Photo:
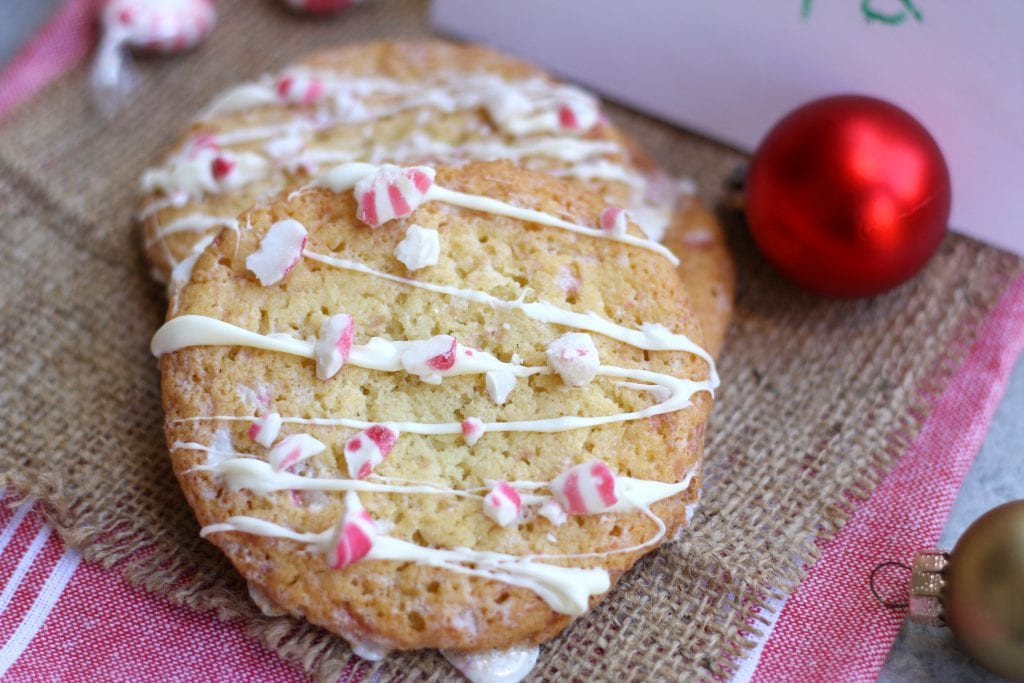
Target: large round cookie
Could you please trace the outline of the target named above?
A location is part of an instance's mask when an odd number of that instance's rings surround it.
[[[357,159],[371,162],[457,164],[475,160],[511,159],[522,166],[580,180],[611,202],[626,207],[649,234],[658,239],[667,225],[678,225],[680,217],[671,218],[680,187],[646,159],[640,159],[635,145],[605,120],[595,97],[577,88],[555,82],[538,69],[488,49],[436,41],[420,43],[372,43],[323,52],[276,75],[233,88],[213,102],[159,165],[143,173],[140,208],[144,245],[155,276],[162,281],[183,279],[187,262],[175,279],[171,271],[224,226],[235,226],[235,216],[261,199],[305,182],[323,166]],[[711,330],[723,326],[715,306],[697,305],[698,312],[715,312],[718,317],[704,323]],[[725,291],[729,286],[696,282],[700,300],[708,286]],[[708,271],[698,263],[684,278]],[[699,249],[692,257],[700,262],[706,256]]]
[[[363,654],[392,649],[438,647],[469,651],[541,642],[596,602],[638,558],[678,531],[697,498],[704,428],[711,401],[708,356],[689,340],[700,334],[674,265],[635,225],[616,222],[603,198],[575,184],[499,162],[433,170],[344,166],[321,183],[244,214],[237,231],[225,230],[198,259],[173,315],[153,340],[161,361],[167,437],[176,475],[206,534],[269,601],[347,638]],[[395,254],[417,267],[430,260],[430,249],[399,249],[415,230],[437,233],[436,264],[410,269]],[[334,352],[351,331],[340,314],[352,316],[355,345],[340,370]],[[522,510],[508,518],[510,495],[497,482],[511,482]],[[392,446],[386,429],[370,433],[369,424],[387,423],[400,432]],[[506,399],[500,375],[519,375]]]

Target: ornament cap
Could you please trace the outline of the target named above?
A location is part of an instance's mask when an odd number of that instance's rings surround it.
[[[914,622],[936,627],[946,626],[945,612],[943,602],[943,592],[946,586],[945,571],[949,563],[949,553],[940,549],[927,549],[916,553],[913,561],[909,607],[909,617]]]

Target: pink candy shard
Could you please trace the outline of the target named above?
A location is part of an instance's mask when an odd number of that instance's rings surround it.
[[[355,185],[354,194],[358,204],[357,219],[373,227],[377,227],[391,220],[409,216],[425,201],[427,193],[433,185],[435,173],[434,169],[422,166],[404,168],[392,165],[381,165],[378,170],[365,177]]]
[[[365,557],[371,550],[378,534],[378,530],[372,518],[362,505],[355,491],[349,491],[345,497],[346,509],[340,522],[332,534],[327,549],[328,561],[331,568],[336,569],[347,567]]]
[[[350,478],[359,479],[365,479],[383,461],[393,448],[399,436],[399,432],[393,428],[386,425],[372,425],[346,441],[344,452]]]
[[[300,222],[291,219],[275,222],[261,240],[258,249],[246,258],[246,266],[257,278],[263,286],[273,285],[281,280],[291,271],[301,258],[308,238],[307,230]]]
[[[344,314],[334,314],[322,322],[319,336],[314,346],[314,352],[316,363],[316,373],[319,380],[326,380],[332,378],[347,363],[354,341],[355,324],[351,316]]]
[[[219,182],[227,179],[237,166],[237,162],[231,154],[227,153],[219,153],[211,162],[211,173],[214,179]]]
[[[483,499],[483,511],[485,515],[501,527],[506,527],[517,521],[521,508],[521,500],[517,491],[508,483],[500,480]]]
[[[456,365],[458,347],[457,340],[452,335],[438,335],[427,340],[413,343],[402,353],[401,360],[404,369],[411,374],[422,376],[428,376],[450,370]]]
[[[287,436],[271,449],[268,455],[268,459],[274,471],[282,471],[306,459],[323,451],[327,448],[325,444],[308,434],[301,433]]]
[[[322,82],[318,79],[305,76],[284,76],[277,81],[276,90],[280,100],[288,103],[309,105],[324,99],[326,91]]]
[[[282,424],[281,416],[275,412],[271,412],[255,420],[248,431],[249,437],[259,444],[269,448],[277,438]]]
[[[554,497],[569,514],[581,515],[596,514],[606,511],[618,502],[616,476],[605,463],[597,460],[575,466],[564,472],[551,482],[550,489]]]
[[[461,427],[464,438],[466,442],[469,446],[473,446],[483,436],[485,429],[484,424],[479,418],[471,417],[461,423]]]
[[[567,385],[574,386],[582,386],[591,382],[595,376],[600,366],[600,359],[596,348],[590,335],[583,333],[566,333],[551,343],[546,350],[546,354],[549,366],[558,374]]]
[[[563,103],[559,105],[557,110],[559,125],[566,130],[581,131],[588,131],[600,122],[600,112],[595,103],[588,100],[575,100]]]
[[[608,207],[602,211],[599,220],[599,224],[601,229],[614,235],[620,236],[626,234],[628,223],[628,215],[625,209],[618,207]]]

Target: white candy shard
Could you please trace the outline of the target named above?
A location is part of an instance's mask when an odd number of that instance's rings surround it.
[[[560,526],[566,522],[568,516],[564,508],[553,498],[549,498],[543,501],[538,510],[539,515],[547,519],[555,526]]]
[[[517,491],[508,483],[500,480],[483,499],[483,511],[485,515],[501,527],[506,527],[512,524],[518,519],[521,508],[521,500]]]
[[[457,342],[454,336],[448,335],[438,335],[427,340],[414,343],[402,354],[401,359],[402,366],[408,373],[419,376],[425,381],[431,383],[439,383],[440,377],[439,372],[451,370],[456,361]]]
[[[276,412],[270,412],[254,421],[248,432],[249,437],[259,444],[269,448],[277,438],[282,425],[281,415]]]
[[[485,429],[484,424],[479,418],[471,417],[461,423],[461,427],[464,438],[466,442],[469,446],[473,446],[483,436]]]
[[[512,372],[505,370],[496,370],[486,372],[485,379],[486,390],[489,397],[498,405],[503,405],[516,384],[516,377]]]
[[[348,360],[354,341],[355,326],[352,317],[346,314],[335,314],[323,321],[318,338],[314,346],[314,353],[316,361],[316,373],[319,380],[327,380],[336,375]]]
[[[621,236],[627,234],[628,220],[629,216],[625,209],[618,207],[608,207],[603,210],[600,216],[599,223],[602,230],[606,231],[615,236]]]
[[[357,182],[353,190],[358,204],[357,218],[372,227],[377,227],[393,219],[408,217],[423,202],[434,181],[435,173],[434,169],[422,166],[404,168],[389,164],[385,164]]]
[[[614,506],[618,501],[618,489],[616,476],[606,464],[596,460],[569,468],[551,482],[550,489],[556,500],[569,514],[580,515],[599,514]]]
[[[345,498],[346,511],[331,537],[325,550],[330,568],[339,569],[349,566],[366,556],[372,548],[378,534],[378,530],[372,518],[362,505],[355,491],[348,491]]]
[[[600,111],[594,98],[582,95],[570,98],[558,106],[559,125],[568,130],[586,131],[595,126],[600,120]]]
[[[440,252],[439,234],[436,230],[423,228],[415,224],[408,226],[404,239],[397,246],[394,252],[397,259],[405,265],[411,272],[428,266],[432,266],[438,263]]]
[[[558,374],[567,385],[574,386],[584,386],[593,380],[600,365],[598,353],[591,336],[585,333],[566,333],[551,343],[546,350],[546,354],[549,366]]]
[[[268,455],[269,463],[275,471],[282,471],[327,449],[325,444],[308,434],[301,433],[287,436],[271,449]]]
[[[257,278],[263,286],[273,285],[283,279],[299,261],[308,238],[308,232],[302,224],[291,218],[274,223],[261,240],[259,248],[246,258],[246,266]]]
[[[357,434],[346,441],[344,453],[350,477],[356,479],[365,479],[386,457],[390,453],[398,439],[399,431],[387,425],[374,425]]]

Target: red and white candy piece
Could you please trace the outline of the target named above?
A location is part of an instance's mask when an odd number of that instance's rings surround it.
[[[328,557],[328,563],[332,569],[340,569],[351,565],[369,554],[378,535],[378,530],[372,518],[362,505],[355,491],[348,491],[345,498],[346,510],[340,522],[334,531],[325,550]]]
[[[604,209],[600,215],[599,224],[601,229],[615,236],[621,236],[626,234],[628,225],[628,214],[625,209],[618,207],[609,207]]]
[[[408,347],[401,357],[402,366],[408,373],[419,376],[423,381],[435,384],[440,382],[440,377],[438,373],[450,370],[455,366],[458,346],[456,339],[450,335],[438,335],[427,340],[415,343]]]
[[[497,405],[502,405],[506,402],[509,395],[514,388],[516,383],[516,377],[512,372],[505,370],[486,371],[485,378],[485,387],[488,395]]]
[[[304,74],[285,74],[276,82],[275,89],[279,99],[284,103],[310,105],[323,100],[326,96],[326,88],[320,79]]]
[[[294,267],[302,257],[302,253],[308,238],[308,232],[302,224],[291,218],[274,223],[261,240],[258,250],[246,257],[246,266],[257,278],[263,286],[273,285],[283,279]]]
[[[193,48],[207,36],[215,23],[216,15],[212,0],[105,0],[100,11],[102,36],[92,69],[92,83],[97,102],[104,111],[112,112],[131,87],[131,79],[126,73],[127,54],[125,48],[130,47],[165,53],[179,52]]]
[[[557,109],[560,126],[566,130],[581,131],[587,131],[596,125],[600,119],[600,112],[596,103],[590,98],[581,96],[572,98],[560,104]]]
[[[469,446],[473,446],[483,436],[485,429],[484,423],[479,418],[471,417],[461,423],[461,428],[465,441]]]
[[[404,168],[392,165],[385,164],[358,182],[355,186],[354,191],[358,206],[357,218],[372,227],[377,227],[393,219],[406,217],[412,214],[418,206],[425,201],[427,193],[433,185],[435,174],[434,169],[422,166]]]
[[[325,444],[308,434],[301,433],[287,436],[271,449],[268,455],[269,462],[275,471],[282,471],[327,449]]]
[[[593,380],[600,366],[600,362],[597,350],[590,335],[583,333],[566,333],[551,343],[546,350],[546,354],[549,366],[558,374],[567,385],[574,386],[584,386]]]
[[[393,448],[399,436],[399,432],[395,429],[386,425],[374,425],[360,432],[346,441],[344,452],[350,478],[359,479],[365,479],[383,461]]]
[[[339,13],[347,9],[358,0],[281,0],[283,5],[290,9],[316,15],[326,15]]]
[[[232,174],[236,172],[238,164],[237,159],[231,152],[221,152],[214,156],[210,163],[210,171],[214,181],[220,184],[227,184],[230,180]]]
[[[332,378],[347,362],[354,343],[355,324],[351,316],[344,314],[335,314],[324,320],[321,326],[319,336],[314,346],[314,352],[316,363],[316,373],[319,380],[326,380]]]
[[[248,430],[248,434],[251,439],[263,446],[269,448],[277,438],[282,425],[281,415],[276,412],[270,412],[254,421]]]
[[[483,499],[483,511],[485,515],[501,527],[506,527],[512,524],[518,519],[521,509],[521,500],[517,491],[508,483],[500,480]]]
[[[551,482],[550,489],[555,499],[569,514],[580,515],[599,514],[614,506],[618,501],[616,476],[605,463],[597,460],[575,466],[562,473]]]

